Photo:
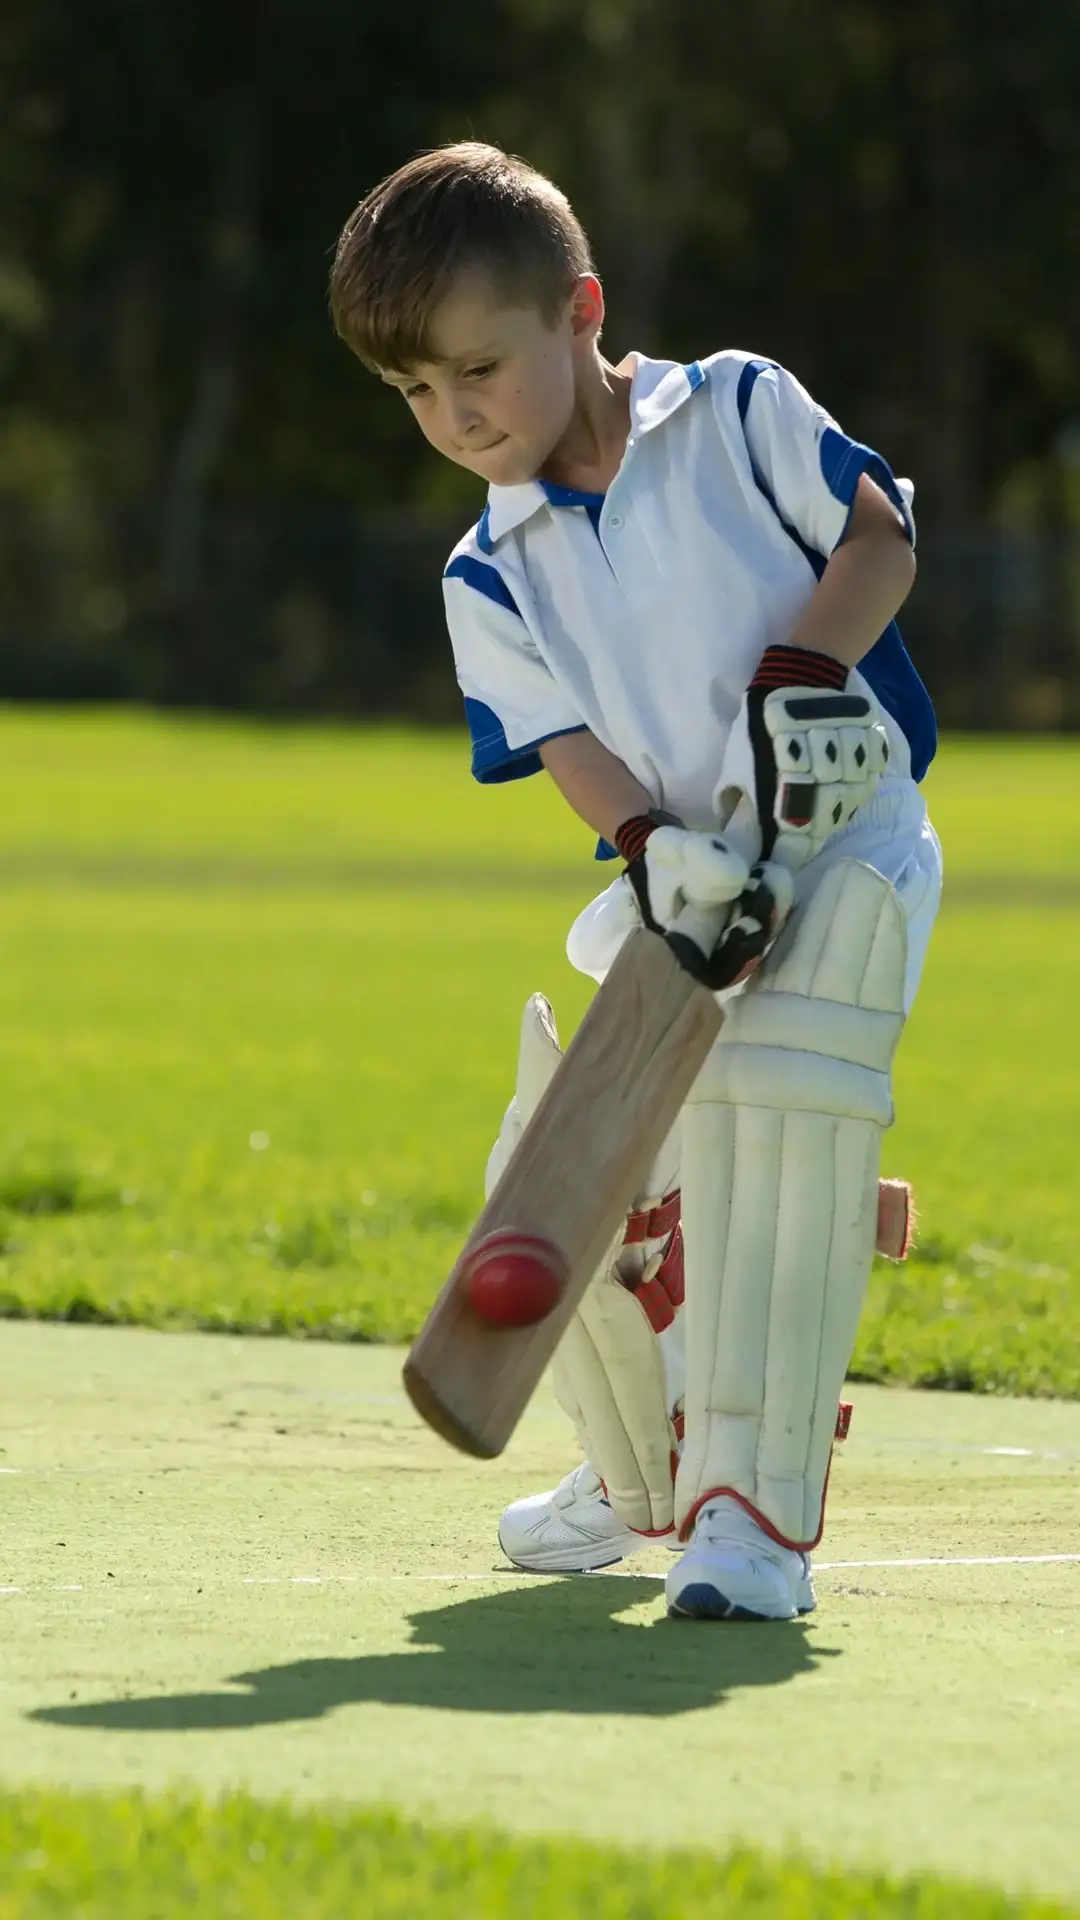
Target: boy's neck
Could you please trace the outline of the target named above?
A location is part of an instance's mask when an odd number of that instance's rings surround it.
[[[605,494],[623,462],[630,425],[629,397],[632,381],[632,363],[625,361],[615,368],[596,351],[579,373],[574,413],[569,426],[535,477],[578,491]]]

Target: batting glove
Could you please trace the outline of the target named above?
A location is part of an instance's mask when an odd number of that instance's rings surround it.
[[[616,835],[616,846],[627,862],[626,876],[634,890],[644,925],[662,936],[687,972],[715,992],[738,983],[757,967],[791,909],[794,888],[788,870],[768,863],[750,869],[746,861],[721,835],[690,831],[672,822],[672,817],[658,811],[626,821]]]
[[[754,797],[762,835],[762,854],[797,872],[871,798],[890,758],[883,715],[872,695],[846,691],[849,669],[832,657],[803,648],[774,645],[767,649],[744,698],[743,711],[732,732],[746,725],[753,762]]]

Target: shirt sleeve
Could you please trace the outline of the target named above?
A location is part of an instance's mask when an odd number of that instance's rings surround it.
[[[554,735],[583,730],[586,723],[556,682],[530,636],[510,590],[497,568],[466,553],[453,557],[442,580],[446,615],[472,743],[472,773],[482,783],[504,782],[543,771],[538,747]]]
[[[909,480],[897,480],[887,462],[871,448],[850,438],[790,373],[772,362],[748,361],[739,381],[738,404],[755,480],[785,522],[812,552],[827,558],[842,541],[849,525],[859,478],[864,473],[878,485],[901,515],[910,541],[914,545],[913,488]]]

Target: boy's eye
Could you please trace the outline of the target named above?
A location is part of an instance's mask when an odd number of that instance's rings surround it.
[[[419,383],[402,389],[405,399],[410,400],[422,397],[429,391],[426,383]]]
[[[491,362],[468,368],[465,377],[473,379],[482,379],[494,372],[497,363]]]

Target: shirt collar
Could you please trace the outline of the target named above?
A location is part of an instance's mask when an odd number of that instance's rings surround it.
[[[697,361],[689,364],[653,360],[635,351],[626,357],[633,367],[630,397],[630,441],[655,429],[671,416],[706,380],[705,371]],[[538,479],[512,486],[490,485],[482,523],[486,541],[493,543],[531,518],[541,507],[582,504],[595,496],[578,495],[574,490],[548,485]]]

